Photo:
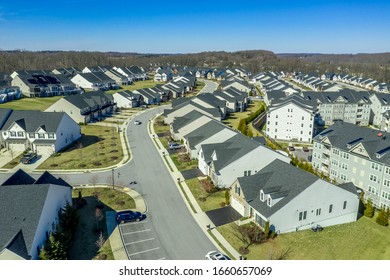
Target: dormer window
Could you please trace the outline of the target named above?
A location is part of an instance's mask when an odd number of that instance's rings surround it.
[[[267,205],[271,207],[272,205],[272,198],[269,196],[268,195],[267,201]]]
[[[261,190],[260,193],[260,200],[263,201],[265,200],[265,196],[263,190]]]

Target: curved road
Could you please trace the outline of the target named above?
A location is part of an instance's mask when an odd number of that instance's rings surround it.
[[[217,249],[215,247],[198,225],[192,216],[183,200],[183,199],[164,162],[149,136],[147,128],[148,122],[152,117],[163,110],[162,106],[145,112],[136,117],[143,123],[140,125],[134,125],[133,121],[130,121],[126,131],[132,156],[132,160],[121,167],[114,170],[115,177],[115,182],[121,181],[127,184],[131,181],[137,180],[137,184],[130,186],[143,196],[148,206],[148,219],[158,238],[166,259],[191,260],[204,259],[205,254],[209,251]],[[98,175],[98,183],[107,184],[107,179],[112,173],[112,171],[102,171],[102,172],[71,174],[53,174],[59,176],[74,185],[88,184],[92,176]],[[9,174],[0,174],[0,181],[2,182],[11,175]],[[30,174],[37,179],[40,174]]]

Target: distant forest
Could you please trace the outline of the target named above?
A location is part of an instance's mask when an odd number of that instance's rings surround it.
[[[136,65],[149,68],[158,65],[179,65],[183,66],[219,68],[232,67],[243,67],[255,73],[262,71],[283,71],[287,72],[300,71],[307,73],[317,73],[321,74],[326,72],[341,73],[346,73],[375,79],[381,82],[390,82],[390,53],[362,54],[340,54],[336,55],[328,54],[276,54],[270,51],[260,50],[252,50],[232,52],[205,52],[189,54],[145,54],[135,53],[68,51],[44,51],[36,52],[20,50],[13,51],[0,51],[0,72],[11,73],[15,70],[41,70],[65,67],[76,67],[82,69],[86,66],[125,66]]]

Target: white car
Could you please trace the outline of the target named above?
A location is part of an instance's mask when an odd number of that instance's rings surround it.
[[[141,121],[137,120],[135,120],[134,123],[136,125],[140,125],[141,123]]]
[[[208,260],[229,260],[231,259],[227,256],[217,251],[211,251],[207,253],[205,257],[207,261]]]

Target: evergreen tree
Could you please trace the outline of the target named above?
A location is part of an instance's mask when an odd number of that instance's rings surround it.
[[[372,204],[372,202],[369,198],[365,206],[366,207],[364,211],[364,215],[367,217],[372,218],[374,215],[374,210]]]
[[[377,219],[376,217],[376,222],[381,225],[384,226],[388,226],[389,223],[388,218],[388,214],[387,212],[383,207],[378,214]]]
[[[225,194],[225,204],[228,205],[230,204],[230,194],[229,189],[226,189]]]
[[[252,129],[248,128],[247,133],[246,135],[250,138],[253,138],[253,134]]]
[[[270,227],[269,222],[268,220],[265,225],[264,234],[265,238],[268,239],[270,231]]]
[[[41,251],[40,249],[39,258],[41,260],[48,260],[51,258],[48,255],[48,253],[43,245]]]

